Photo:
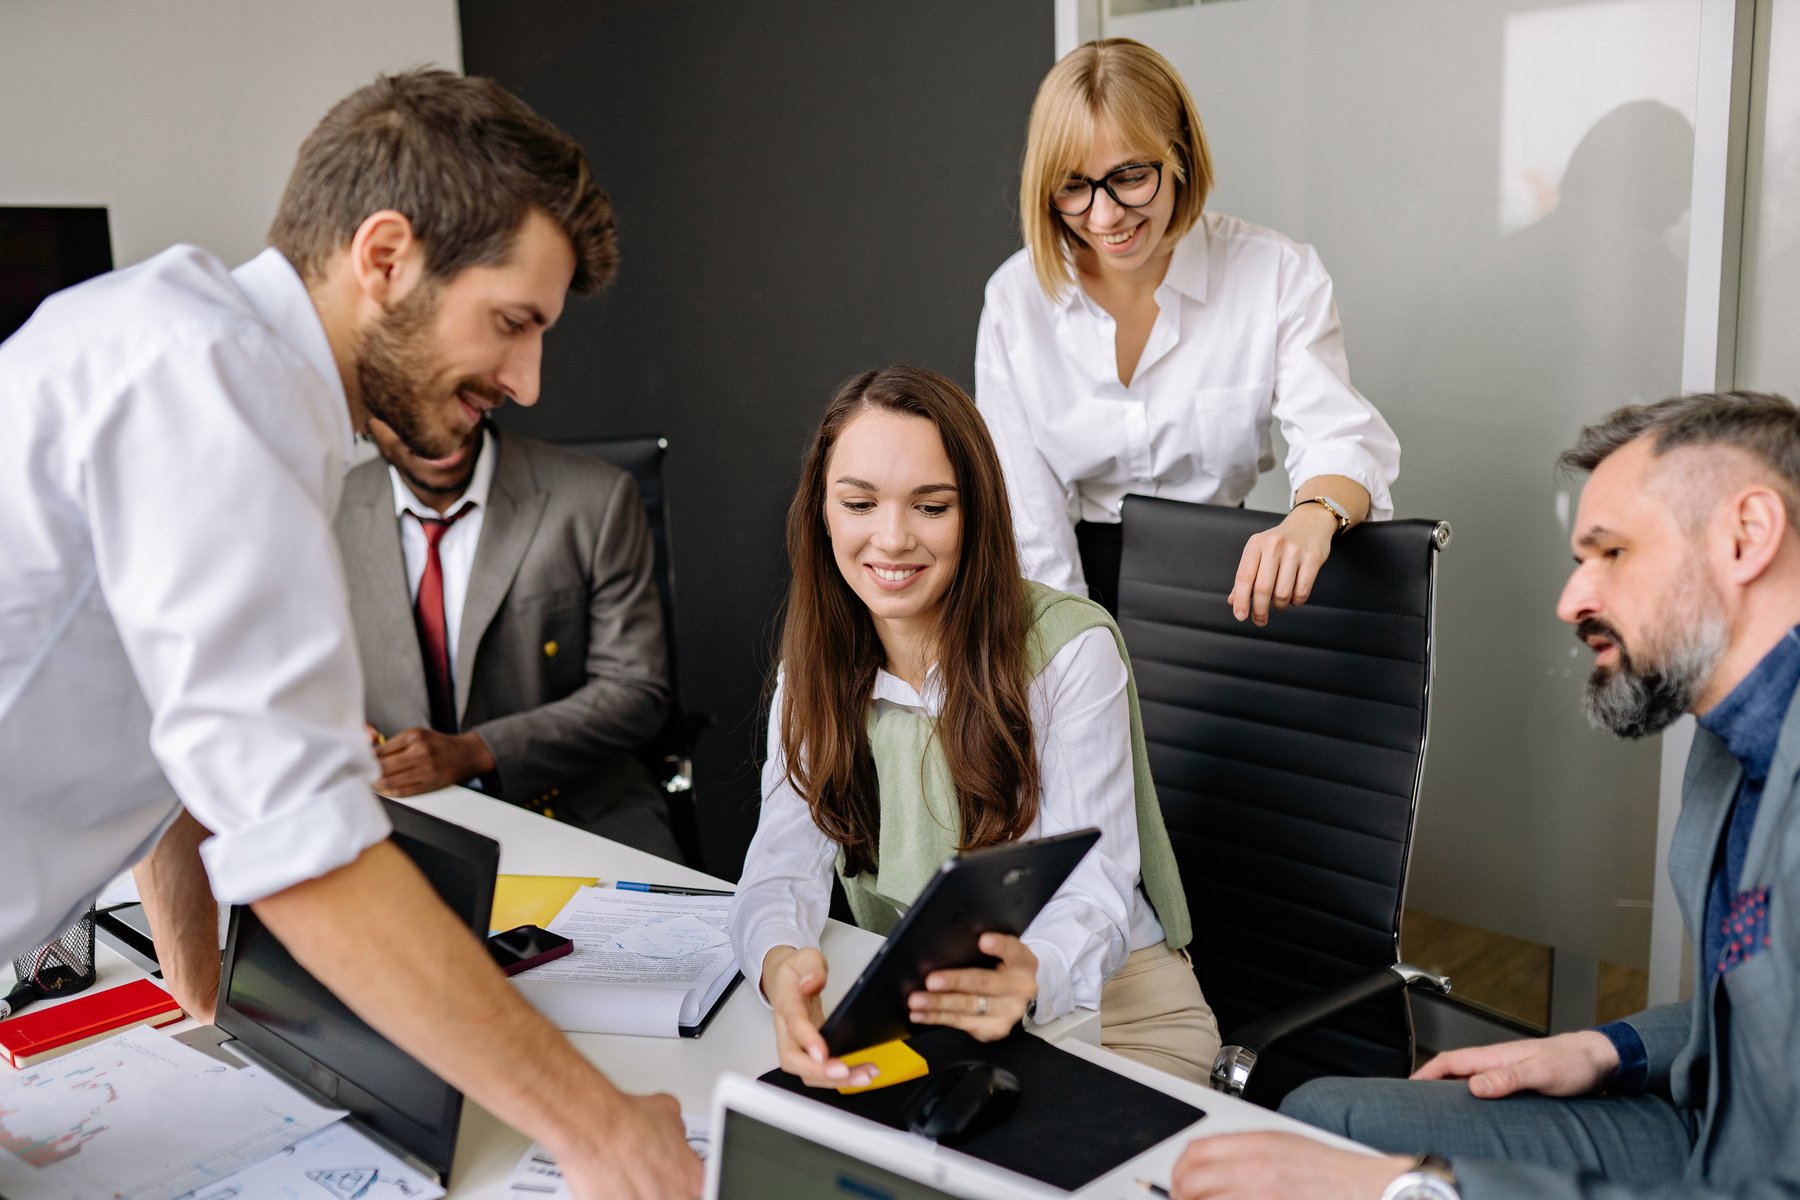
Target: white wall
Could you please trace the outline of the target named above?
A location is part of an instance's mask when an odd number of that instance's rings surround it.
[[[456,0],[77,0],[0,0],[0,205],[107,205],[115,257],[120,266],[140,260],[175,242],[195,242],[233,263],[257,253],[301,140],[332,103],[381,72],[427,63],[460,69],[462,62]]]

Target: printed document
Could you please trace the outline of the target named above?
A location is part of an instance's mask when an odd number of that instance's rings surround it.
[[[159,1032],[139,1028],[0,1078],[0,1195],[17,1200],[171,1200],[264,1159],[343,1117],[344,1112],[318,1105],[285,1084],[253,1068],[236,1070]]]
[[[309,1136],[269,1158],[189,1195],[188,1200],[437,1200],[445,1190],[348,1123],[339,1122]]]
[[[670,895],[587,887],[579,889],[547,928],[574,941],[572,953],[513,977],[524,997],[564,1031],[674,1037],[685,1027],[697,1027],[738,973],[725,931],[730,897]]]

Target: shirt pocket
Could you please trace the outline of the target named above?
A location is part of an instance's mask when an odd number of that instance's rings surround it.
[[[1205,386],[1195,390],[1186,417],[1182,448],[1170,448],[1189,459],[1201,474],[1220,480],[1222,492],[1235,497],[1253,488],[1264,454],[1270,384],[1265,382],[1230,386]]]

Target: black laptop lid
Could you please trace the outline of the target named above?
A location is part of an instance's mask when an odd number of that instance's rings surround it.
[[[232,907],[216,1024],[253,1053],[361,1120],[363,1124],[406,1150],[448,1182],[461,1113],[463,1095],[362,1021],[290,956],[246,905]],[[394,826],[393,841],[411,858],[452,911],[480,937],[488,934],[499,856],[499,843],[466,828],[388,800],[382,801]]]

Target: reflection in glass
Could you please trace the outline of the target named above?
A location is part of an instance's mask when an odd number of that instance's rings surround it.
[[[1800,396],[1800,284],[1800,12],[1791,5],[1765,5],[1758,10],[1765,23],[1757,32],[1759,47],[1753,68],[1736,386]]]
[[[1686,277],[1681,251],[1690,186],[1700,0],[1476,0],[1449,6],[1429,0],[1268,0],[1109,16],[1104,34],[1137,37],[1168,55],[1192,87],[1211,142],[1220,185],[1208,205],[1314,244],[1334,279],[1354,378],[1399,433],[1404,455],[1395,493],[1400,515],[1449,519],[1457,536],[1440,569],[1436,690],[1408,906],[1443,924],[1518,940],[1540,958],[1552,946],[1640,973],[1647,965],[1659,760],[1656,743],[1621,743],[1584,725],[1579,698],[1588,665],[1553,609],[1569,565],[1568,528],[1578,484],[1555,477],[1552,462],[1581,426],[1619,405],[1678,392]],[[1279,481],[1252,496],[1252,507],[1285,507]]]

